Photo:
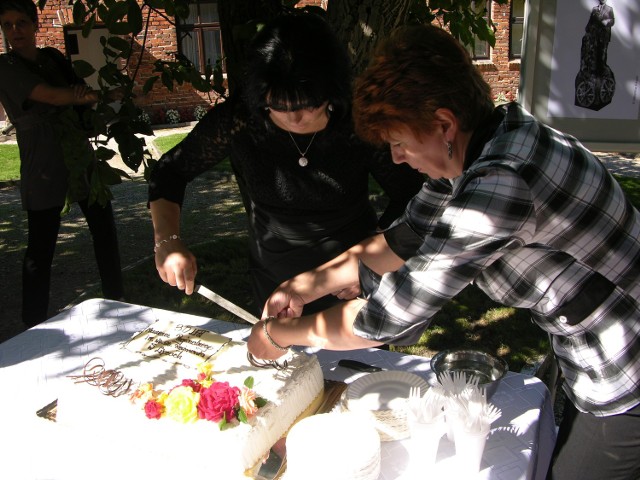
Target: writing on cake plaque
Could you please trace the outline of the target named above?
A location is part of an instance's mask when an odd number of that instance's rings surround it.
[[[198,364],[209,360],[231,342],[229,338],[201,328],[167,320],[158,320],[125,343],[124,347],[133,352],[137,352],[147,357],[157,358],[195,368]]]

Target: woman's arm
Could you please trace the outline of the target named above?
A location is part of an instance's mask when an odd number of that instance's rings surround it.
[[[252,331],[248,341],[248,349],[256,358],[265,359],[276,359],[283,355],[283,351],[275,347],[271,341],[284,348],[292,345],[316,347],[333,350],[351,350],[379,346],[381,342],[373,341],[354,335],[353,330],[353,324],[358,312],[367,301],[360,299],[354,299],[334,306],[323,312],[302,317],[270,319],[266,327],[268,338],[265,332],[264,321],[260,321],[252,327]]]
[[[93,90],[88,85],[76,85],[69,87],[55,87],[45,83],[40,83],[34,87],[28,97],[31,100],[55,106],[78,105],[85,105],[97,103],[99,99],[98,92]]]
[[[194,288],[197,271],[197,263],[195,257],[183,243],[180,238],[180,206],[176,203],[163,199],[150,202],[150,207],[154,232],[154,250],[156,267],[161,278],[165,282],[182,290],[187,294],[191,294]]]
[[[333,292],[349,287],[358,282],[358,267],[359,261],[363,261],[369,268],[380,274],[395,270],[403,266],[403,260],[399,257],[389,248],[383,234],[378,234],[362,241],[328,262],[312,270],[300,274],[282,283],[272,294],[266,302],[263,312],[263,319],[270,316],[283,317],[296,317],[301,315],[304,305]]]

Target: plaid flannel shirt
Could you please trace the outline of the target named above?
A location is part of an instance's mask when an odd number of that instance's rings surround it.
[[[640,214],[632,207],[619,185],[598,159],[573,138],[540,123],[516,103],[498,108],[506,114],[488,141],[483,142],[479,156],[456,178],[450,181],[449,192],[436,187],[444,182],[427,182],[395,225],[406,224],[421,241],[403,267],[380,277],[361,263],[360,284],[368,301],[355,320],[354,331],[359,336],[404,345],[417,342],[434,314],[468,284],[474,282],[493,299],[505,305],[530,309],[534,321],[551,335],[553,347],[565,377],[565,391],[579,410],[603,416],[621,413],[640,403],[640,281]]]

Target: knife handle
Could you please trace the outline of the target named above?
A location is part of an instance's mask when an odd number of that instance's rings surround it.
[[[348,359],[343,359],[338,362],[339,366],[362,372],[379,372],[384,370],[383,368],[367,364],[356,360]]]

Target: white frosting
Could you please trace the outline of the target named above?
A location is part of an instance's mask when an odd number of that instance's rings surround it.
[[[372,424],[360,416],[352,413],[342,413],[334,412],[305,418],[295,424],[291,429],[286,439],[287,455],[287,469],[284,479],[289,480],[377,480],[380,474],[380,438]]]
[[[65,428],[71,428],[83,442],[95,442],[95,449],[113,462],[128,465],[133,458],[143,464],[139,471],[151,477],[160,473],[162,478],[169,478],[169,470],[180,476],[190,469],[186,464],[192,462],[207,466],[198,476],[210,470],[212,478],[242,478],[242,473],[257,464],[268,452],[270,448],[321,393],[323,388],[323,376],[316,356],[290,351],[287,359],[289,367],[285,370],[263,369],[252,366],[248,361],[246,344],[232,341],[212,357],[215,381],[227,381],[232,386],[242,386],[247,377],[254,377],[253,390],[268,402],[247,424],[241,423],[220,432],[218,423],[202,420],[186,425],[167,418],[156,420],[147,418],[143,410],[130,402],[128,394],[116,398],[102,394],[98,387],[85,384],[76,384],[70,379],[58,396],[57,423]],[[143,356],[118,346],[100,355],[106,368],[121,371],[125,377],[134,380],[134,390],[138,383],[152,382],[156,389],[167,390],[181,383],[182,379],[196,379],[197,371],[187,366]],[[171,329],[170,325],[153,324],[156,331]]]

